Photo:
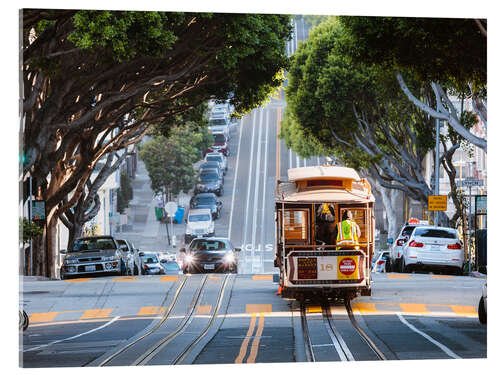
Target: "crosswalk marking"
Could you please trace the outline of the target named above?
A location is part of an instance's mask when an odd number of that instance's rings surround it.
[[[130,276],[127,276],[123,277],[117,277],[113,279],[113,281],[118,282],[125,282],[136,281],[137,279],[137,277]]]
[[[101,318],[105,318],[109,317],[109,316],[113,310],[114,309],[92,309],[88,310],[85,310],[84,314],[79,318],[82,319],[90,319]]]
[[[157,306],[145,306],[140,308],[138,315],[142,316],[147,315],[158,315],[162,314],[165,310],[165,307]]]
[[[212,309],[212,305],[199,305],[196,314],[199,315],[206,315],[210,314],[210,313]]]

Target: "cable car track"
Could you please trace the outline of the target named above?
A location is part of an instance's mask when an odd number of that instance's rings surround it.
[[[156,341],[140,354],[133,362],[127,365],[138,366],[146,365],[173,341],[180,336],[192,322],[195,317],[197,308],[200,304],[202,293],[205,287],[209,275],[204,275],[194,294],[188,310],[176,328],[164,337]],[[224,276],[217,293],[215,306],[208,322],[198,335],[185,346],[180,353],[176,355],[173,359],[166,358],[166,364],[181,364],[185,359],[194,349],[197,345],[206,335],[213,326],[221,307],[231,274]],[[185,286],[188,276],[184,278],[179,285],[171,302],[166,312],[163,316],[161,320],[145,333],[114,353],[102,360],[97,366],[113,365],[110,363],[123,353],[137,345],[149,336],[158,331],[164,326],[171,314],[174,308],[178,303],[180,295]]]
[[[330,345],[334,347],[340,361],[356,361],[353,353],[342,336],[341,332],[334,323],[334,318],[331,313],[331,306],[328,301],[321,304],[321,312],[323,325],[332,344],[316,345],[321,346]],[[312,362],[316,362],[318,358],[314,351],[314,346],[312,342],[312,334],[309,328],[307,307],[305,303],[301,303],[300,308],[302,333],[307,361]],[[351,325],[366,344],[379,360],[385,360],[387,359],[382,352],[359,325],[354,316],[349,300],[345,300],[344,306]]]

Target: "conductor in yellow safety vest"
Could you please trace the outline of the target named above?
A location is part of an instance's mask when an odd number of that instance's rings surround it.
[[[360,229],[358,225],[353,221],[352,216],[352,212],[348,210],[343,213],[342,221],[337,224],[333,232],[333,238],[335,242],[339,249],[359,249],[359,244],[358,239],[360,236]]]

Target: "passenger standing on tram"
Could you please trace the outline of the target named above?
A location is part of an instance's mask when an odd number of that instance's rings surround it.
[[[336,245],[341,249],[359,249],[359,244],[358,239],[361,234],[360,229],[358,225],[352,218],[352,213],[350,210],[346,210],[343,215],[342,221],[337,224],[333,232],[332,240],[334,240]]]

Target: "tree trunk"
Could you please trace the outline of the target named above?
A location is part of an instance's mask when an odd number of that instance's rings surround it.
[[[382,202],[384,206],[386,214],[388,227],[388,238],[396,238],[398,229],[397,224],[397,205],[396,200],[398,192],[396,190],[383,187],[377,179],[375,179],[375,185],[377,190],[380,194],[382,198]]]

